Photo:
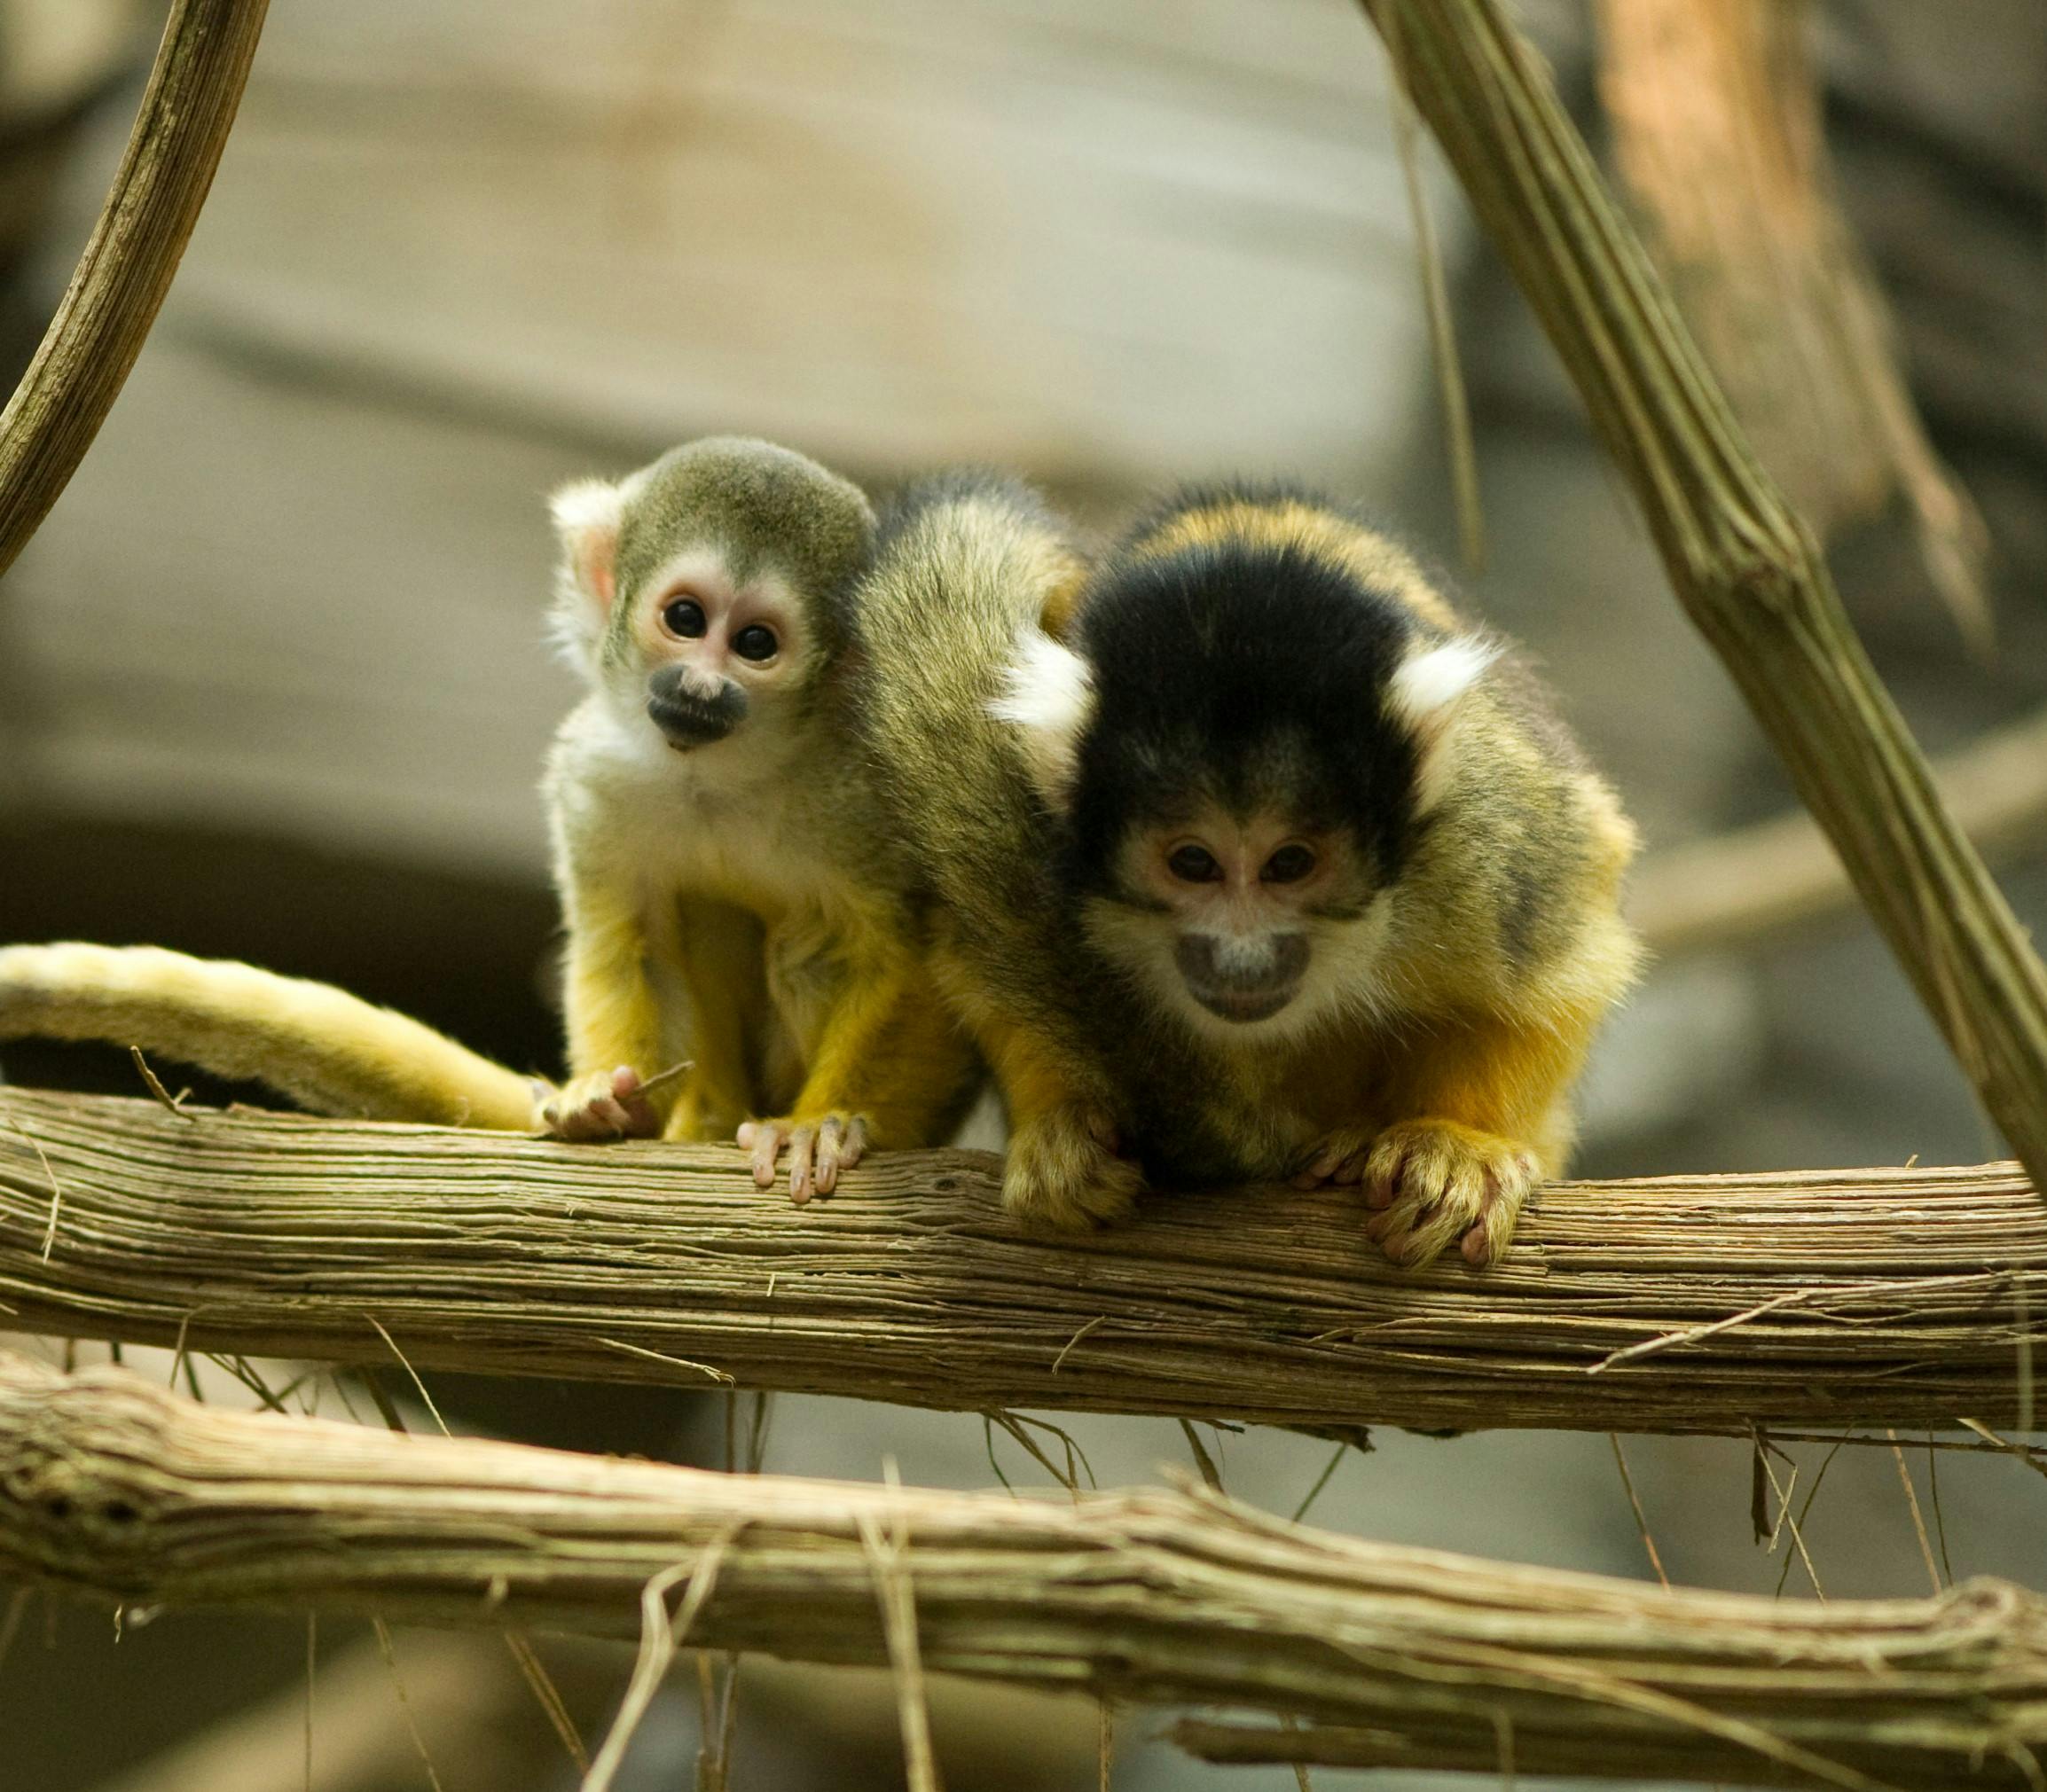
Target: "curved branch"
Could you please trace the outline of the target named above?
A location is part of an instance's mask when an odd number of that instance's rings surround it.
[[[267,7],[267,0],[176,0],[124,157],[88,246],[37,353],[0,419],[0,575],[5,573],[68,482],[124,384],[161,306],[210,185],[242,92]]]
[[[2039,1186],[2047,1189],[2047,969],[1933,786],[1927,763],[1860,646],[1809,532],[1760,465],[1635,233],[1615,205],[1535,55],[1492,0],[1362,0],[1478,213],[1577,384],[1596,429],[1635,489],[1679,600],[1736,679],[1984,1105]]]
[[[926,1669],[1149,1703],[1212,1702],[1375,1732],[1417,1765],[1498,1762],[1503,1750],[1581,1772],[1635,1778],[1644,1759],[1691,1778],[1849,1788],[2026,1788],[2026,1744],[2047,1733],[2047,1603],[2008,1583],[1974,1580],[1932,1600],[1821,1604],[1692,1592],[1353,1540],[1282,1522],[1209,1494],[1139,1490],[1052,1499],[722,1474],[475,1440],[448,1440],[194,1405],[117,1368],[62,1375],[18,1357],[0,1357],[0,1571],[98,1598],[147,1606],[323,1607],[459,1627],[516,1624],[616,1637],[639,1632],[643,1598],[666,1585],[670,1623],[694,1609],[684,1643],[844,1664],[891,1661],[876,1586],[898,1576]]]
[[[1328,1432],[1377,1422],[1427,1428],[1510,1427],[1745,1433],[1749,1426],[2011,1424],[2019,1407],[2018,1342],[2047,1307],[2047,1214],[2011,1165],[1561,1185],[1545,1192],[1502,1266],[1392,1271],[1363,1238],[1355,1191],[1220,1193],[1157,1200],[1138,1224],[1091,1238],[1027,1238],[1000,1213],[998,1165],[984,1153],[885,1154],[861,1166],[835,1200],[800,1209],[754,1187],[740,1152],[656,1145],[576,1146],[482,1132],[165,1107],[144,1101],[0,1091],[0,1303],[19,1329],[230,1351],[438,1368],[831,1393],[965,1412],[1017,1406],[1229,1418]]]

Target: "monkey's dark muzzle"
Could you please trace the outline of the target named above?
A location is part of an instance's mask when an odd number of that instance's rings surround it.
[[[715,697],[706,698],[675,679],[657,677],[650,682],[647,712],[672,747],[684,751],[714,743],[733,732],[745,717],[747,706],[744,693],[728,683]]]
[[[1308,942],[1298,934],[1271,939],[1259,962],[1251,965],[1234,962],[1219,950],[1218,941],[1204,935],[1185,935],[1176,944],[1175,961],[1188,993],[1204,1008],[1222,1020],[1246,1025],[1269,1018],[1282,1011],[1294,998],[1307,964]]]

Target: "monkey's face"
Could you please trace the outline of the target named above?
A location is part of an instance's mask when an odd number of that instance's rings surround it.
[[[627,631],[624,680],[670,747],[687,753],[726,740],[765,707],[770,708],[801,684],[809,646],[802,608],[781,578],[764,568],[743,581],[734,580],[722,554],[702,550],[678,555],[648,581],[621,618]]]
[[[1370,879],[1345,829],[1308,826],[1274,810],[1240,816],[1212,803],[1180,819],[1133,827],[1117,856],[1113,892],[1090,905],[1089,928],[1097,943],[1136,974],[1162,1002],[1204,1033],[1242,1043],[1298,1032],[1314,1021],[1336,981],[1328,974],[1333,963],[1355,961],[1359,926],[1369,927],[1375,913]]]

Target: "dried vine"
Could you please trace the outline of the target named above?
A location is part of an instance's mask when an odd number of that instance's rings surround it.
[[[1363,0],[1409,90],[1580,390],[1596,430],[1635,489],[1681,602],[1734,677],[1987,1108],[2040,1187],[2047,1188],[2047,969],[1934,787],[1927,765],[1856,638],[1810,533],[1758,461],[1635,233],[1607,191],[1538,59],[1492,0]]]
[[[67,484],[123,386],[161,304],[210,185],[241,97],[269,0],[176,0],[125,154],[89,244],[34,360],[0,418],[0,575],[5,573]]]

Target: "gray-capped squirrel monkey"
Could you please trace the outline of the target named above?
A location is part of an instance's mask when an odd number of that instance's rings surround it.
[[[828,1191],[867,1146],[942,1143],[973,1093],[978,1062],[929,986],[898,843],[874,822],[873,781],[844,708],[843,602],[873,546],[874,514],[859,490],[804,457],[762,442],[713,438],[686,445],[619,482],[578,481],[553,501],[562,552],[553,619],[557,637],[592,688],[559,732],[545,780],[567,931],[568,1086],[558,1092],[482,1059],[416,1022],[324,985],[160,951],[71,945],[0,948],[0,1037],[37,1034],[136,1044],[229,1076],[259,1078],[325,1112],[518,1130],[537,1123],[566,1139],[630,1134],[703,1139],[741,1134],[764,1186],[787,1148],[794,1195]],[[679,1089],[656,1092],[642,1081],[679,1058],[693,1062]]]
[[[941,1143],[973,1092],[977,1060],[932,989],[907,898],[909,871],[899,843],[874,822],[873,781],[846,708],[844,601],[873,551],[874,516],[859,490],[805,458],[760,442],[717,438],[686,445],[624,481],[577,482],[555,495],[553,512],[562,544],[555,634],[592,688],[559,732],[545,781],[568,933],[566,1004],[571,1080],[545,1115],[566,1137],[614,1131],[704,1139],[740,1132],[765,1186],[786,1146],[795,1195],[828,1191],[869,1141],[890,1146]],[[638,1085],[655,1067],[683,1057],[693,1065],[663,1117]]]
[[[913,492],[892,520],[855,604],[861,714],[932,892],[935,969],[997,1072],[1013,1124],[1004,1200],[1027,1220],[1066,1227],[1118,1218],[1145,1179],[1362,1184],[1370,1232],[1393,1262],[1418,1266],[1454,1244],[1475,1264],[1502,1252],[1530,1190],[1561,1170],[1574,1136],[1570,1095],[1599,1021],[1634,978],[1640,952],[1618,909],[1635,833],[1510,648],[1468,626],[1404,551],[1325,500],[1279,489],[1188,489],[1164,504],[1088,574],[1036,498],[1008,481],[963,478]]]

